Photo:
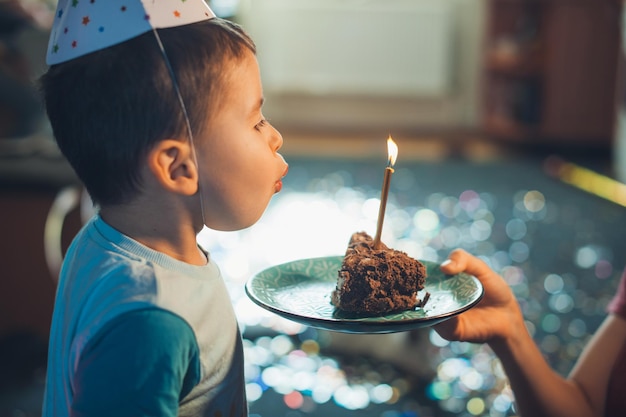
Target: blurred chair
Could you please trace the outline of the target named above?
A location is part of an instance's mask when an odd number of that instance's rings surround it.
[[[69,215],[77,209],[80,217],[80,223],[83,224],[87,221],[94,215],[95,211],[88,193],[82,187],[76,186],[69,186],[60,190],[57,195],[50,208],[46,219],[44,231],[44,253],[47,266],[54,281],[57,282],[66,249],[63,241],[64,231],[67,232],[67,220]],[[71,230],[72,236],[78,230]]]

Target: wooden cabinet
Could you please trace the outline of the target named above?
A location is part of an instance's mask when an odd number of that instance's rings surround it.
[[[31,334],[47,343],[56,287],[57,271],[51,271],[49,259],[51,245],[45,243],[46,239],[55,241],[52,247],[62,254],[82,224],[79,208],[71,204],[59,211],[59,197],[67,189],[81,189],[70,168],[61,159],[30,157],[0,157],[0,228],[2,235],[0,242],[0,258],[2,269],[0,275],[0,340],[12,334]]]
[[[612,143],[616,113],[618,66],[621,48],[621,0],[488,0],[488,12],[483,64],[483,124],[486,134],[492,137],[530,143],[555,144],[572,144],[597,147],[610,147]]]
[[[55,291],[55,283],[47,267],[44,252],[44,229],[47,216],[56,194],[56,190],[44,189],[7,188],[3,186],[0,190],[0,223],[4,237],[0,242],[3,271],[0,278],[0,336],[18,331],[32,332],[47,341]]]

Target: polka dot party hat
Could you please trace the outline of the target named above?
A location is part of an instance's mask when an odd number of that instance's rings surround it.
[[[48,65],[58,64],[131,39],[154,29],[180,26],[210,19],[216,16],[203,0],[59,0],[49,41],[46,60]]]

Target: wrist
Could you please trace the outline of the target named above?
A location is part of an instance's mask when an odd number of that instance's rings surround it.
[[[486,342],[490,347],[498,356],[512,354],[518,349],[529,344],[535,344],[529,332],[518,306],[513,310],[516,314],[511,314],[509,318],[503,326],[503,331],[497,334],[491,339]]]
[[[537,347],[523,320],[521,318],[513,323],[510,323],[506,333],[495,337],[488,341],[487,343],[497,356],[504,362],[511,360],[515,361],[515,358],[523,357],[527,354],[529,349],[533,350]]]

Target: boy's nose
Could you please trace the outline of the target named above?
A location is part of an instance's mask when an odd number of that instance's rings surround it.
[[[271,145],[273,150],[276,151],[280,149],[282,147],[283,143],[283,138],[281,134],[277,129],[272,126],[271,125],[272,130],[273,130],[271,134]]]

